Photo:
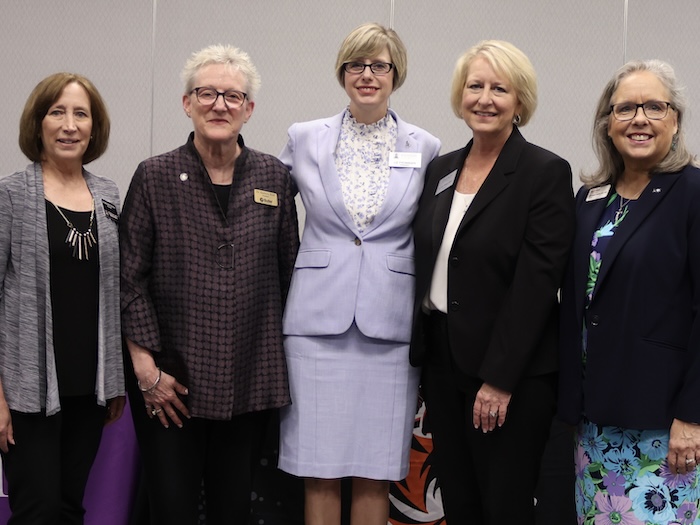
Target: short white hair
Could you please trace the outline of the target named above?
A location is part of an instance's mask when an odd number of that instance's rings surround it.
[[[192,54],[181,73],[181,77],[185,86],[185,94],[189,94],[194,87],[195,77],[201,68],[213,64],[223,64],[229,67],[234,71],[240,71],[245,77],[247,86],[246,91],[249,100],[254,100],[255,96],[260,88],[261,82],[260,76],[256,68],[247,53],[236,47],[229,45],[216,44],[206,47]]]

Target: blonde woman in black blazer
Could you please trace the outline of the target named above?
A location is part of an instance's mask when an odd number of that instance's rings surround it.
[[[533,496],[541,457],[556,406],[556,344],[558,305],[557,296],[573,232],[573,203],[570,165],[559,157],[524,140],[517,127],[527,124],[536,106],[536,78],[531,63],[521,51],[505,41],[483,41],[460,57],[453,76],[452,108],[473,131],[473,138],[466,147],[435,159],[428,168],[427,179],[415,223],[417,289],[411,363],[423,366],[422,382],[427,405],[427,416],[434,438],[434,460],[448,523],[492,524],[534,524]]]

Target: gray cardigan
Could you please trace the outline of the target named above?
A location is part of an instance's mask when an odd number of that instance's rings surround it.
[[[36,413],[44,410],[48,416],[60,411],[59,395],[53,347],[53,333],[50,288],[49,253],[42,171],[40,163],[33,163],[21,172],[0,179],[0,376],[5,397],[11,410],[28,413]],[[92,175],[83,169],[84,177],[95,202],[99,253],[99,296],[98,363],[95,394],[100,405],[104,405],[107,400],[124,394],[124,382],[120,332],[118,224],[106,216],[104,202],[112,204],[118,210],[120,205],[118,190],[113,181]],[[75,330],[80,329],[80,319],[75,319]]]

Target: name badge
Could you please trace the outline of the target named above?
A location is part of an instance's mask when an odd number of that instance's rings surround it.
[[[449,188],[454,184],[457,174],[457,170],[454,171],[442,178],[438,183],[435,193],[436,196]]]
[[[118,223],[119,219],[117,208],[114,204],[103,199],[102,201],[104,212],[106,217],[113,221],[113,222]]]
[[[604,198],[608,195],[611,186],[612,185],[608,184],[603,186],[592,188],[589,191],[586,197],[586,202],[597,200]]]
[[[254,189],[254,198],[255,202],[261,204],[273,207],[278,207],[278,197],[276,193],[259,189]]]
[[[389,167],[399,167],[420,168],[422,164],[422,154],[419,152],[391,152],[389,159]]]

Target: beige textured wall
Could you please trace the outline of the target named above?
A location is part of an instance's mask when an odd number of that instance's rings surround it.
[[[124,194],[138,161],[183,144],[191,124],[182,112],[179,73],[189,54],[211,43],[231,43],[249,51],[264,80],[253,117],[242,132],[249,146],[275,154],[284,146],[287,128],[292,122],[336,114],[346,103],[345,94],[334,80],[333,69],[337,49],[344,35],[364,21],[392,22],[409,49],[409,75],[406,83],[392,98],[392,105],[404,119],[428,129],[443,140],[443,153],[461,146],[469,139],[469,129],[451,113],[448,97],[452,69],[458,54],[484,37],[510,40],[529,54],[539,75],[540,105],[532,122],[522,130],[527,138],[569,159],[575,172],[593,166],[590,135],[593,108],[604,83],[626,58],[660,58],[671,62],[688,87],[692,106],[688,121],[691,148],[700,152],[700,120],[692,109],[700,107],[700,72],[696,22],[700,17],[700,3],[695,0],[585,0],[262,0],[244,2],[227,0],[76,0],[58,3],[51,0],[4,1],[0,18],[0,88],[0,174],[9,174],[27,164],[17,145],[18,118],[27,96],[38,80],[57,70],[77,71],[91,78],[105,96],[114,124],[108,153],[89,167],[96,173],[114,178]]]

